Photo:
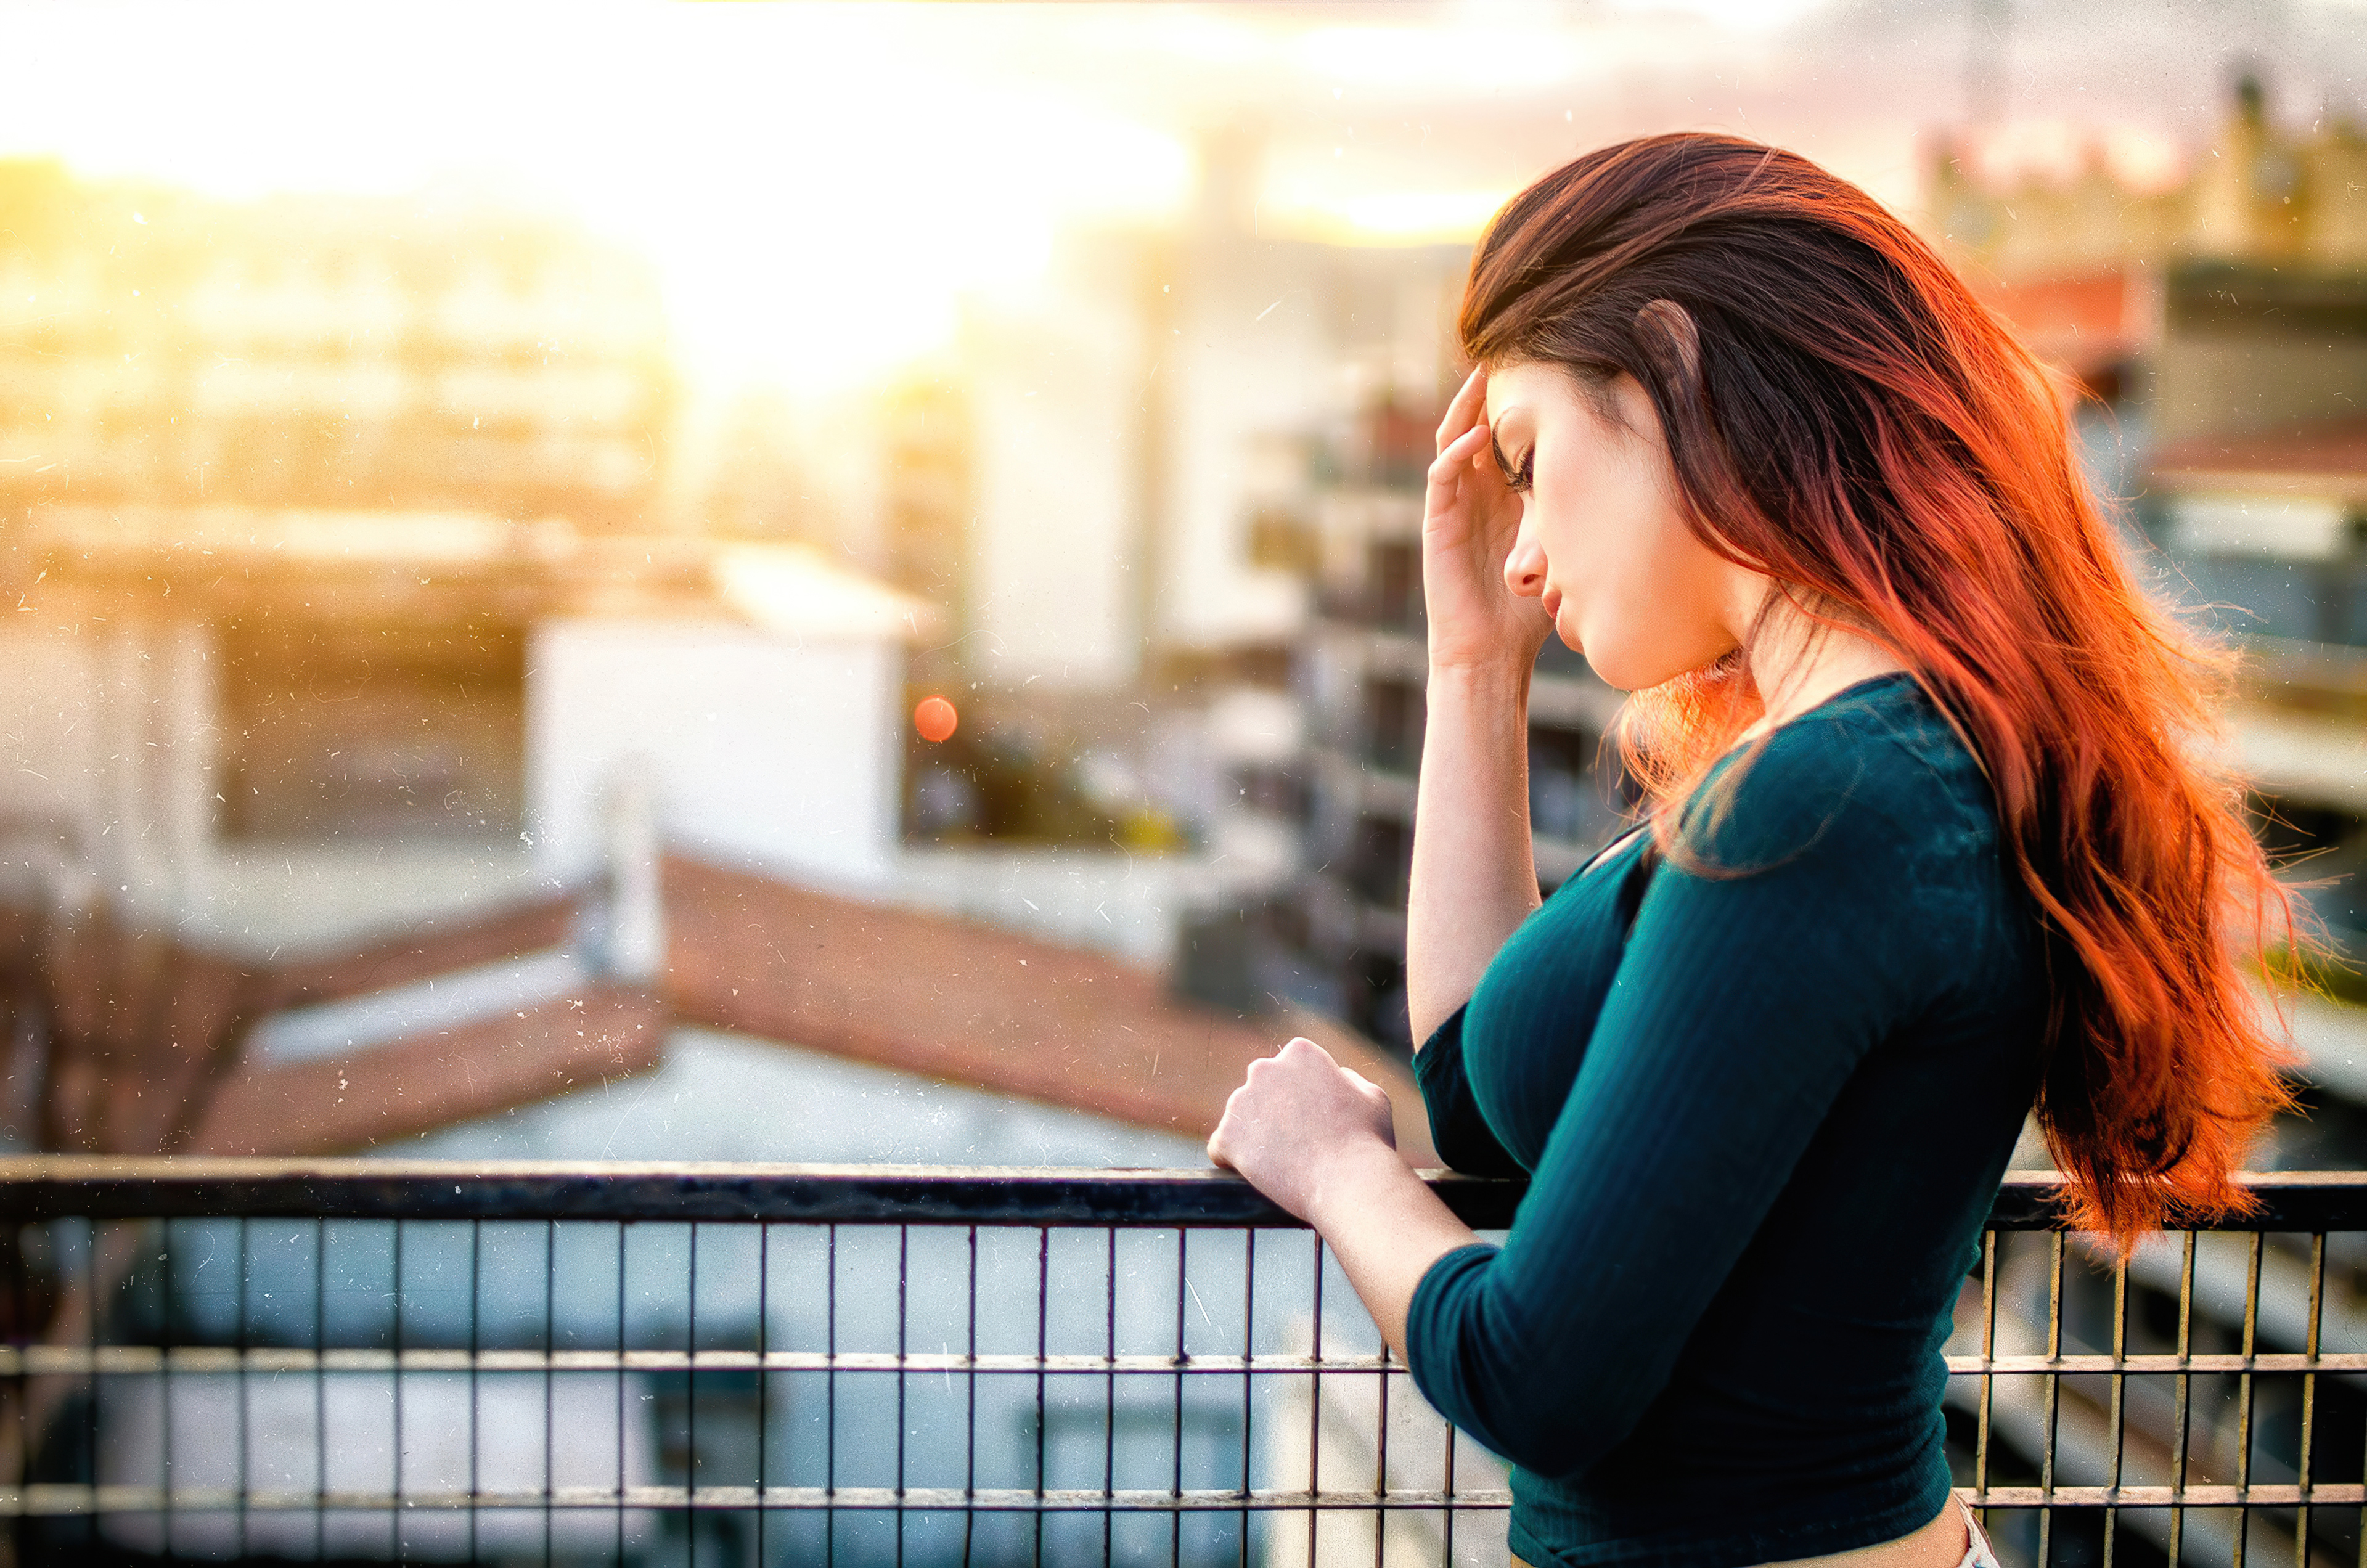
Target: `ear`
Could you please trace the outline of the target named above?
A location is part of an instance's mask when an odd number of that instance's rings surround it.
[[[1673,365],[1663,363],[1662,369],[1675,369],[1682,384],[1689,388],[1698,387],[1700,372],[1700,349],[1698,331],[1693,316],[1681,304],[1669,299],[1656,299],[1640,307],[1636,319],[1638,340],[1647,353],[1673,361]]]

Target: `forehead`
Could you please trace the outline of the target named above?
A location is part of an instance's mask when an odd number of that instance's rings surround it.
[[[1486,388],[1486,411],[1491,423],[1510,408],[1524,408],[1534,412],[1543,404],[1562,400],[1574,400],[1575,389],[1568,374],[1558,367],[1533,361],[1523,361],[1489,368]]]

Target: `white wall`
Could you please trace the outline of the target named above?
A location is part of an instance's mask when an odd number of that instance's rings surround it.
[[[1134,674],[1141,640],[1137,620],[1144,363],[1139,316],[1117,278],[1082,276],[1048,298],[979,304],[967,321],[965,350],[972,367],[976,504],[969,566],[973,640],[962,650],[968,666],[997,682],[1017,684],[1037,677],[1055,686],[1091,688],[1121,684]]]
[[[96,678],[94,640],[62,628],[0,625],[0,813],[15,818],[82,823],[94,818],[96,803],[92,747],[98,729],[93,721]]]
[[[532,634],[527,671],[527,829],[540,866],[554,876],[581,875],[601,862],[606,797],[624,771],[645,766],[652,776],[663,838],[691,853],[828,882],[873,885],[891,872],[900,792],[901,649],[885,640],[800,642],[728,623],[561,620],[544,623]]]
[[[1286,637],[1296,631],[1305,613],[1303,590],[1295,579],[1248,563],[1246,490],[1252,469],[1254,438],[1274,430],[1298,430],[1328,410],[1340,351],[1323,317],[1324,281],[1312,251],[1246,246],[1239,253],[1206,255],[1161,360],[1170,414],[1161,591],[1162,637],[1204,646]]]
[[[195,622],[0,626],[0,873],[52,881],[67,866],[110,901],[149,919],[177,923],[201,916],[210,891],[214,750],[218,738],[212,636]]]

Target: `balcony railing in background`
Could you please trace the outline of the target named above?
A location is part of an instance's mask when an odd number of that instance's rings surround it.
[[[1,1159],[0,1512],[17,1562],[196,1559],[766,1562],[1501,1563],[1504,1472],[1423,1405],[1317,1240],[1234,1178],[1203,1172],[90,1160]],[[2367,1535],[2367,1175],[2256,1177],[2261,1212],[2237,1225],[2160,1237],[2124,1269],[2054,1224],[2047,1180],[2009,1183],[1958,1310],[1947,1407],[1958,1478],[2010,1559],[2026,1564],[2357,1561]],[[1519,1188],[1446,1176],[1435,1187],[1476,1227],[1508,1224]]]

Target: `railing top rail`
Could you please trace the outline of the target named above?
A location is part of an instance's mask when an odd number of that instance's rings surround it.
[[[1290,1228],[1301,1224],[1231,1173],[1217,1170],[804,1164],[211,1158],[25,1156],[0,1157],[0,1215],[12,1219],[252,1216],[328,1219],[697,1221]],[[2367,1172],[2248,1173],[2240,1179],[2260,1205],[2252,1214],[2222,1220],[2212,1228],[2278,1231],[2367,1230]],[[1521,1183],[1430,1170],[1423,1178],[1458,1216],[1480,1230],[1508,1226],[1525,1187]],[[2049,1172],[2009,1174],[1989,1220],[1999,1230],[2042,1230],[2057,1225],[2059,1178]]]

